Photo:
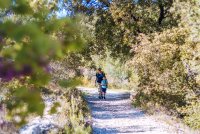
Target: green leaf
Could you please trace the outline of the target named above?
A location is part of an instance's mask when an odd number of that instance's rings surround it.
[[[0,8],[4,9],[9,7],[10,6],[12,1],[10,0],[1,0],[0,3]]]
[[[15,4],[14,5],[13,9],[16,13],[21,14],[32,14],[33,12],[33,11],[29,4],[28,0],[17,0]]]
[[[50,114],[53,114],[57,112],[57,108],[61,106],[59,102],[55,102],[53,106],[50,111]]]
[[[42,115],[43,113],[44,108],[45,106],[41,97],[40,93],[40,89],[28,89],[24,87],[16,89],[15,93],[14,91],[14,95],[19,101],[20,102],[16,102],[16,106],[21,105],[19,104],[24,103],[28,105],[28,112],[33,113],[37,113],[38,115]]]

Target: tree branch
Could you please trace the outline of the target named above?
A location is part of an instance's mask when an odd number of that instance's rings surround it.
[[[162,3],[159,4],[160,13],[158,21],[158,24],[161,25],[162,21],[165,17],[165,12],[164,7]]]

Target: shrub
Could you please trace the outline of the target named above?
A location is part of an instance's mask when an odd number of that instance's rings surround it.
[[[198,93],[200,85],[199,80],[200,71],[199,70],[200,67],[198,63],[199,55],[200,51],[199,46],[199,30],[198,25],[200,13],[195,10],[200,3],[196,1],[186,2],[175,2],[171,10],[175,9],[174,12],[174,16],[180,16],[179,26],[168,29],[166,29],[161,32],[156,32],[150,35],[146,35],[142,34],[138,37],[139,42],[140,43],[133,47],[135,54],[130,65],[134,67],[135,71],[139,77],[139,83],[136,96],[135,103],[141,106],[146,107],[149,102],[155,105],[158,104],[165,107],[169,111],[170,111],[180,117],[184,117],[184,121],[190,126],[194,128],[199,128],[199,119],[200,115],[199,111],[199,93]]]

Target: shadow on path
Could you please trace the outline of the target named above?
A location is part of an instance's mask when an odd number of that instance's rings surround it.
[[[157,134],[168,134],[166,126],[151,119],[150,117],[146,116],[144,112],[135,108],[131,105],[131,101],[129,100],[130,96],[130,94],[126,92],[108,91],[106,100],[104,100],[98,99],[98,93],[95,91],[97,90],[81,89],[88,94],[85,97],[91,110],[93,123],[92,125],[93,129],[93,134],[115,134],[119,133],[126,134]]]

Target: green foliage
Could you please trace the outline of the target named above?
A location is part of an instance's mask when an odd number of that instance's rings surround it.
[[[53,114],[57,112],[57,108],[60,107],[60,103],[57,102],[55,103],[54,104],[50,111],[50,114]]]
[[[73,90],[68,90],[66,98],[69,99],[70,104],[70,108],[67,116],[70,118],[68,118],[70,122],[68,126],[66,126],[62,132],[63,133],[72,133],[83,134],[87,134],[91,133],[91,129],[92,130],[90,125],[86,124],[85,120],[90,118],[89,115],[89,108],[88,108],[86,103],[81,92],[80,91],[76,89],[71,89]]]
[[[112,56],[113,57],[117,58],[121,57],[122,59],[127,57],[131,55],[129,52],[131,48],[128,43],[124,43],[123,36],[123,30],[121,30],[119,26],[117,26],[113,19],[113,17],[110,11],[111,10],[105,10],[101,9],[103,10],[98,10],[97,13],[90,16],[86,16],[88,17],[84,19],[83,18],[82,25],[86,26],[90,33],[90,38],[87,38],[88,44],[89,44],[88,47],[85,48],[81,54],[87,60],[91,60],[91,55],[95,55],[95,54],[103,56],[106,56],[106,51],[110,51]]]
[[[51,1],[51,2],[40,0],[30,1],[26,0],[8,1],[0,1],[0,17],[1,21],[0,26],[0,41],[1,47],[0,56],[2,57],[0,71],[1,77],[6,86],[10,88],[10,92],[8,94],[8,98],[7,102],[10,118],[21,125],[25,123],[27,115],[32,113],[42,115],[44,107],[40,92],[41,87],[45,86],[51,79],[49,64],[51,60],[56,60],[64,58],[65,54],[78,51],[84,47],[85,41],[81,32],[82,28],[80,25],[80,16],[69,18],[57,18],[56,13],[58,9],[58,1]],[[65,82],[64,86],[75,86],[78,82],[70,79],[69,82]],[[54,113],[57,105],[52,110]]]
[[[0,4],[0,8],[8,8],[11,4],[12,1],[10,0],[6,0],[8,1],[1,1]]]
[[[59,86],[60,85],[54,83],[50,83],[46,88],[45,91],[43,88],[43,96],[44,94],[45,98],[49,98],[53,99],[53,104],[51,105],[51,109],[47,112],[54,114],[53,116],[54,116],[58,117],[54,120],[52,121],[54,122],[57,124],[58,124],[59,133],[67,134],[70,133],[91,134],[91,124],[87,124],[89,123],[86,121],[90,120],[91,116],[86,101],[84,100],[82,92],[80,90],[73,88],[70,89],[72,90],[66,90],[66,88],[63,88]],[[52,133],[55,133],[55,131],[53,132],[52,130]]]
[[[152,107],[148,107],[149,102],[153,105],[159,105],[166,108],[170,112],[174,113],[180,117],[184,117],[184,121],[190,126],[196,129],[199,129],[199,112],[197,112],[199,108],[198,104],[199,100],[199,96],[198,91],[200,86],[198,81],[199,71],[199,66],[196,59],[199,55],[200,52],[198,48],[199,44],[197,37],[199,36],[199,29],[196,29],[197,23],[200,14],[195,10],[199,3],[194,1],[195,2],[181,2],[181,4],[177,2],[174,3],[174,7],[170,10],[174,13],[174,17],[181,16],[179,20],[179,26],[168,29],[166,29],[162,32],[156,32],[152,34],[148,35],[141,34],[138,38],[139,43],[134,48],[135,55],[132,60],[132,64],[129,65],[134,67],[135,71],[139,77],[139,84],[135,100],[135,104],[143,107],[147,107],[147,109]],[[190,13],[186,12],[190,10]]]
[[[75,88],[76,86],[81,84],[81,78],[70,78],[72,79],[62,80],[59,82],[59,85],[63,87],[67,88],[71,87],[69,88]]]
[[[7,99],[9,100],[6,100],[8,111],[9,109],[9,116],[12,117],[13,122],[18,123],[16,124],[23,125],[25,122],[26,124],[26,118],[29,114],[34,113],[39,115],[43,115],[44,103],[43,105],[42,99],[40,95],[40,89],[36,89],[32,88],[33,89],[27,89],[27,87],[18,87],[8,94],[8,96],[12,96]]]
[[[200,116],[199,118],[200,112],[200,104],[197,100],[197,102],[193,102],[189,105],[187,105],[187,106],[180,109],[180,112],[185,115],[186,115],[184,118],[185,123],[191,127],[195,129],[199,129],[200,127]]]

